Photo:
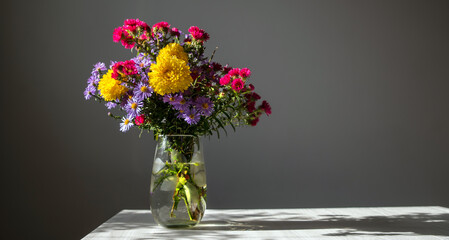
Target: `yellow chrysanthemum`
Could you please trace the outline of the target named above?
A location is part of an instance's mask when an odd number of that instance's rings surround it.
[[[157,63],[153,63],[150,68],[151,72],[147,75],[149,75],[149,83],[152,87],[155,93],[162,95],[179,92],[187,89],[193,81],[192,77],[190,75],[190,68],[185,61],[180,59],[175,56],[169,56],[159,55],[157,59]]]
[[[122,96],[128,91],[127,87],[120,85],[120,81],[119,81],[111,77],[113,71],[109,70],[102,78],[99,82],[98,87],[100,91],[101,96],[107,101],[111,101],[121,97]]]
[[[160,51],[158,57],[157,56],[157,61],[159,61],[158,59],[161,58],[169,56],[176,56],[177,58],[186,62],[188,62],[188,57],[183,48],[180,44],[176,43],[171,43],[167,45],[162,49]]]

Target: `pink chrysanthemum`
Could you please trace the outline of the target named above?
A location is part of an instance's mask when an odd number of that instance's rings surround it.
[[[247,78],[251,75],[251,71],[247,68],[242,68],[239,73],[239,75],[243,78]]]
[[[113,36],[113,40],[114,42],[118,42],[121,40],[123,33],[123,29],[121,27],[117,27],[119,28],[114,29]]]
[[[238,92],[244,88],[244,82],[241,80],[243,79],[237,78],[233,80],[232,85],[232,89],[233,89]]]
[[[188,30],[191,35],[192,35],[193,39],[194,39],[202,43],[203,42],[207,41],[209,38],[209,34],[204,31],[204,30],[199,28],[195,26],[191,26]]]
[[[240,74],[240,69],[238,68],[234,68],[228,72],[229,75],[233,77],[238,77]]]
[[[128,30],[132,32],[135,32],[137,28],[137,26],[136,19],[127,19],[124,22],[124,24],[123,28]]]
[[[228,85],[230,83],[231,79],[230,80],[230,75],[226,74],[228,75],[226,75],[220,79],[220,84],[223,85]]]
[[[126,31],[122,31],[122,37],[121,42],[124,47],[128,49],[132,49],[134,47],[135,43],[133,40],[133,37]]]
[[[123,28],[131,31],[134,32],[139,28],[146,30],[149,30],[149,26],[144,22],[138,19],[127,19],[124,21],[124,25]]]
[[[154,32],[158,30],[167,31],[169,28],[170,26],[171,25],[166,22],[160,22],[155,24],[154,24],[152,28],[153,33]]]
[[[137,69],[133,60],[128,60],[124,62],[119,62],[115,63],[112,67],[113,72],[111,76],[113,78],[118,79],[118,77],[125,75],[127,76],[132,75],[134,75],[138,73]]]

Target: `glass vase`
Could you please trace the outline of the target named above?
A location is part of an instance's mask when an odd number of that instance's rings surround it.
[[[194,226],[200,222],[204,214],[206,207],[206,173],[203,155],[203,147],[198,137],[189,135],[169,135],[158,137],[151,177],[150,200],[150,205],[152,214],[155,220],[159,225],[170,228],[190,227]]]

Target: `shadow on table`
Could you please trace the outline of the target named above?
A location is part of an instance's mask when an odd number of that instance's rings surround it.
[[[196,236],[201,236],[201,239],[230,239],[237,238],[239,233],[234,231],[253,231],[276,230],[305,230],[334,229],[333,233],[326,233],[322,236],[392,236],[396,235],[405,236],[433,235],[436,236],[449,236],[449,214],[438,214],[416,213],[403,215],[387,216],[371,216],[360,218],[355,218],[348,215],[320,215],[318,220],[299,215],[286,211],[278,213],[283,218],[277,221],[273,220],[274,216],[268,212],[260,212],[256,214],[239,214],[237,213],[223,214],[221,219],[233,219],[231,220],[210,220],[204,219],[200,224],[193,228],[185,229],[177,229],[173,231],[165,231],[162,227],[156,226],[151,215],[147,213],[143,214],[134,212],[122,213],[111,222],[107,222],[95,230],[98,232],[107,232],[111,230],[150,229],[154,229],[153,233],[164,239],[175,239],[179,237]],[[141,239],[153,239],[149,236]]]
[[[231,221],[202,221],[202,223],[189,231],[206,230],[226,230],[230,231],[251,230],[302,230],[325,229],[342,229],[335,233],[323,234],[326,236],[381,236],[404,235],[402,236],[422,235],[449,236],[449,214],[437,214],[415,213],[415,214],[388,216],[373,216],[361,218],[354,218],[344,215],[326,215],[322,218],[318,220],[308,220],[299,216],[293,216],[289,217],[285,220],[276,221],[270,220],[264,220],[265,216],[262,215],[250,216],[257,220],[245,221],[239,221],[237,215],[235,220]],[[242,218],[248,218],[247,214],[242,216]]]

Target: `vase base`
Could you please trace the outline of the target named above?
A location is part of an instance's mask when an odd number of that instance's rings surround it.
[[[158,222],[159,225],[164,227],[167,228],[189,228],[193,227],[199,223],[196,221],[177,220],[170,220],[170,221],[162,223],[160,222]]]

